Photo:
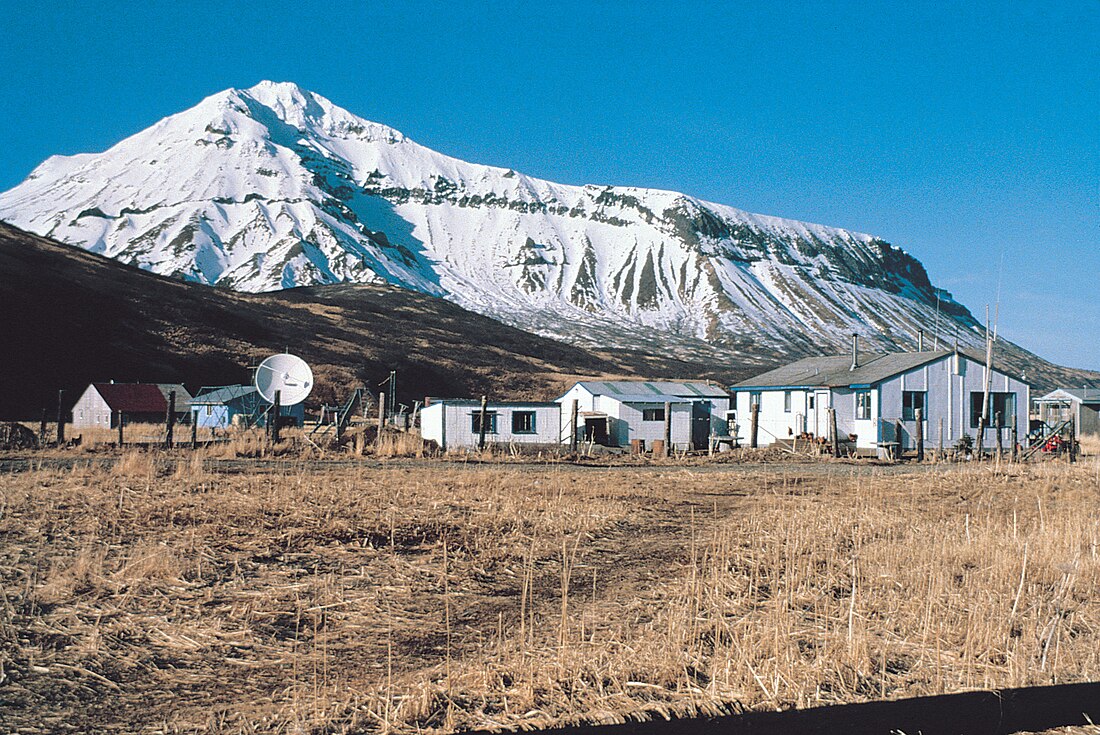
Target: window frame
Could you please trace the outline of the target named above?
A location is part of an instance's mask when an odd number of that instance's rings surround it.
[[[793,395],[793,391],[787,390],[784,393],[784,413],[790,413],[792,410]]]
[[[902,393],[902,420],[912,421],[916,421],[916,410],[919,408],[923,413],[922,419],[927,421],[927,391],[914,391],[904,390]],[[919,402],[913,403],[913,397],[920,396]]]
[[[485,432],[487,436],[497,434],[497,411],[486,411],[486,418],[488,422],[488,426]],[[471,433],[480,436],[480,422],[481,410],[471,411]]]
[[[858,390],[854,391],[855,409],[854,414],[855,420],[871,420],[872,416],[872,403],[871,390],[868,389],[864,390]]]
[[[537,434],[537,412],[534,410],[525,410],[513,410],[511,414],[511,426],[512,434],[517,435],[532,435]],[[529,428],[517,428],[517,420],[521,417],[529,417]]]
[[[658,407],[642,407],[641,412],[642,416],[641,420],[644,422],[665,422],[665,410],[663,406]]]
[[[986,428],[996,428],[994,418],[998,411],[1002,414],[1002,427],[1011,427],[1013,415],[1019,410],[1016,404],[1016,393],[1011,391],[989,391],[990,400],[985,424]],[[978,428],[978,422],[981,416],[981,405],[983,401],[983,391],[971,391],[970,422],[970,428]],[[1011,403],[1012,412],[1008,410]]]

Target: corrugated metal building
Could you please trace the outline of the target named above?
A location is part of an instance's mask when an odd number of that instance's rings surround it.
[[[266,413],[272,405],[261,397],[257,389],[251,385],[231,385],[227,386],[203,388],[189,404],[192,417],[199,427],[221,429],[240,423],[250,426],[264,426],[266,422]],[[300,403],[290,406],[280,406],[280,415],[285,418],[292,418],[297,426],[301,426],[304,421],[304,405]]]
[[[835,408],[838,436],[854,436],[857,449],[874,450],[881,444],[895,442],[897,423],[901,424],[902,449],[916,448],[916,409],[923,410],[925,444],[928,449],[952,446],[966,434],[976,441],[986,380],[985,357],[963,351],[944,350],[906,353],[864,354],[806,358],[732,386],[735,397],[734,421],[740,442],[749,441],[751,430],[751,405],[759,403],[759,442],[764,445],[805,433],[817,437],[828,437],[828,408]],[[1029,386],[1021,380],[993,368],[988,423],[992,429],[999,413],[1002,423],[1002,445],[1010,446],[1010,431],[1014,420],[1021,441],[1028,433]],[[997,446],[996,429],[985,432],[986,449]]]
[[[671,412],[671,449],[707,449],[712,436],[727,436],[726,414],[730,404],[730,395],[725,389],[703,381],[580,381],[556,401],[561,405],[562,433],[565,441],[569,440],[573,399],[578,401],[579,416],[576,429],[579,441],[592,441],[598,444],[620,447],[630,446],[632,440],[642,440],[648,448],[654,440],[665,440],[665,405]]]

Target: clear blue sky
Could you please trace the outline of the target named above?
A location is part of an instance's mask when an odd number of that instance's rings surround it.
[[[607,183],[672,189],[757,212],[797,218],[876,234],[911,252],[926,264],[934,282],[950,290],[979,317],[1001,288],[1001,333],[1047,358],[1100,370],[1100,4],[1095,0],[1053,2],[799,3],[578,3],[574,4],[186,2],[16,3],[0,0],[0,141],[0,189],[9,189],[49,154],[99,151],[222,88],[250,86],[261,79],[298,82],[363,117],[386,123],[440,152],[568,183]]]

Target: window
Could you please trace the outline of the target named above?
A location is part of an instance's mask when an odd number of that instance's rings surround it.
[[[856,407],[856,414],[855,418],[858,420],[867,420],[871,419],[871,393],[868,389],[864,391],[858,391],[855,393]]]
[[[206,415],[208,416],[212,415],[213,411],[213,405],[211,404],[207,404],[205,408],[206,408]]]
[[[925,392],[921,391],[903,391],[902,396],[902,420],[916,420],[916,410],[925,411]],[[922,416],[926,420],[927,416]]]
[[[761,392],[757,391],[753,391],[749,393],[750,399],[750,411],[752,406],[760,406],[761,402]]]
[[[512,411],[512,434],[536,434],[536,415],[535,411]]]
[[[665,412],[663,407],[659,408],[642,408],[642,421],[665,421]]]
[[[486,424],[485,433],[490,434],[497,434],[497,416],[496,412],[490,411],[486,413]],[[471,414],[471,433],[481,435],[481,411],[476,411]]]
[[[788,413],[791,412],[792,402],[792,391],[784,391],[784,412]]]
[[[989,397],[989,410],[986,417],[985,426],[996,426],[999,413],[1001,426],[1010,426],[1016,414],[1016,402],[1014,393],[1000,392],[990,392]],[[971,392],[971,428],[977,428],[983,403],[983,392]]]
[[[815,396],[811,395],[808,398],[808,410],[815,410]]]

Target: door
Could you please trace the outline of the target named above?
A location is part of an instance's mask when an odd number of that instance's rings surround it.
[[[813,417],[814,433],[816,437],[829,437],[829,431],[828,410],[830,403],[830,395],[828,391],[815,391],[811,398],[814,405],[810,413]]]
[[[711,421],[712,405],[710,401],[701,401],[693,401],[692,408],[691,440],[694,450],[707,450],[711,431]]]

